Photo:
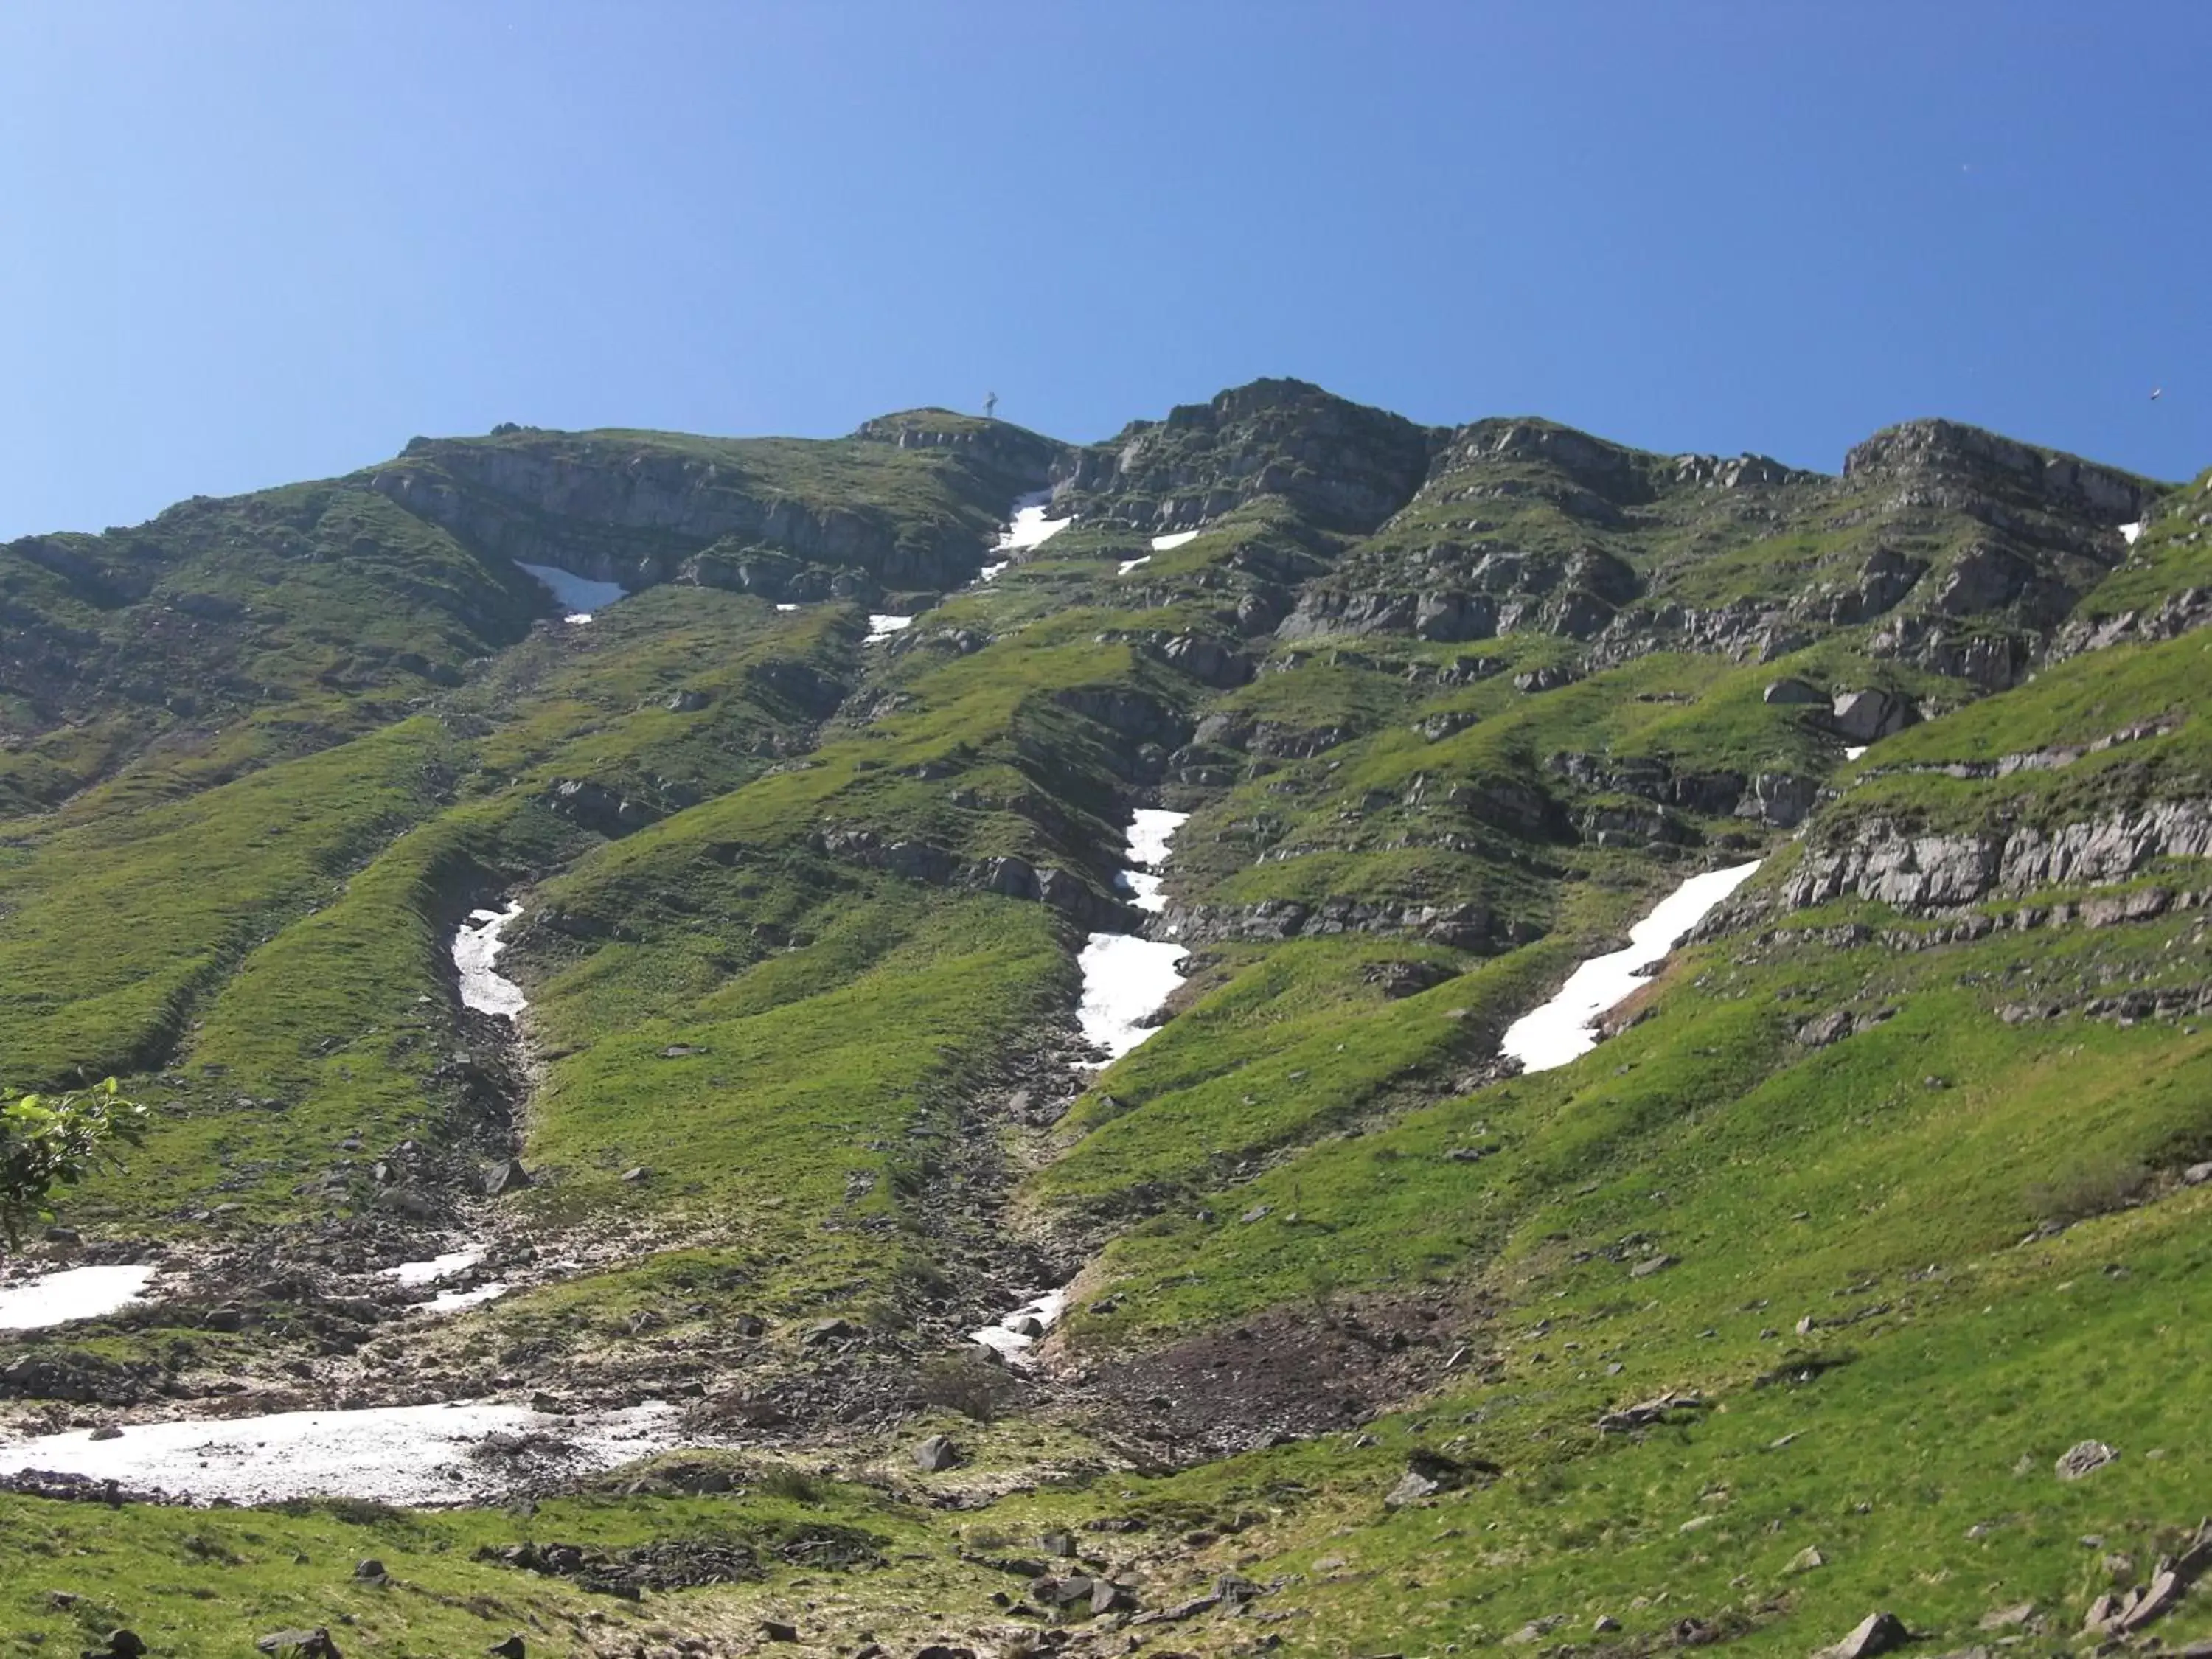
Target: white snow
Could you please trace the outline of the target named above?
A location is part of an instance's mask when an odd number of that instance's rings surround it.
[[[1856,761],[1868,752],[1869,745],[1857,745],[1846,747],[1844,751],[1846,761]]]
[[[796,603],[784,602],[778,602],[774,608],[780,612],[789,612],[797,611],[799,607]]]
[[[1138,809],[1127,834],[1127,859],[1133,868],[1121,875],[1120,884],[1133,896],[1133,902],[1139,909],[1158,914],[1166,907],[1158,866],[1165,860],[1171,839],[1187,820],[1189,815],[1157,809]]]
[[[1011,1328],[1017,1322],[1032,1318],[1048,1331],[1064,1314],[1070,1295],[1064,1287],[1041,1294],[1004,1316],[997,1324],[971,1332],[969,1340],[995,1351],[1011,1359],[1023,1353],[1039,1339]]]
[[[1194,529],[1188,531],[1157,535],[1152,538],[1151,544],[1155,551],[1168,551],[1185,545],[1201,533],[1200,530]]]
[[[2145,530],[2147,520],[2118,526],[2119,532],[2127,544],[2132,546]]]
[[[984,565],[981,569],[976,580],[978,583],[989,583],[1010,567],[1012,561],[1000,561]]]
[[[1051,520],[1045,517],[1050,499],[1049,489],[1020,496],[1012,506],[1008,527],[1000,532],[993,550],[999,553],[1011,553],[1036,548],[1074,522],[1073,516]]]
[[[1149,940],[1133,935],[1099,933],[1090,935],[1078,959],[1083,987],[1077,1015],[1085,1036],[1116,1059],[1145,1041],[1157,1029],[1139,1024],[1158,1010],[1184,979],[1176,968],[1186,950],[1178,944]],[[1173,838],[1189,815],[1158,809],[1138,809],[1125,835],[1126,855],[1132,867],[1116,878],[1138,908],[1152,913],[1165,908],[1159,872]]]
[[[1148,554],[1120,562],[1117,569],[1117,574],[1125,576],[1138,568],[1150,562],[1152,556]]]
[[[152,1266],[88,1266],[47,1273],[0,1290],[0,1330],[32,1330],[110,1314],[140,1298],[156,1270]]]
[[[500,933],[521,913],[522,905],[515,901],[503,911],[480,909],[471,912],[468,921],[456,933],[452,955],[459,974],[461,1000],[467,1008],[511,1018],[528,1006],[521,988],[495,972],[495,961],[505,946]]]
[[[545,586],[558,602],[569,609],[564,619],[570,623],[590,623],[593,612],[625,597],[628,590],[617,584],[585,579],[557,568],[516,561],[520,567]]]
[[[494,1299],[506,1293],[511,1287],[502,1281],[492,1281],[472,1289],[464,1290],[450,1289],[440,1291],[428,1303],[417,1304],[416,1310],[430,1316],[453,1312]]]
[[[909,616],[900,616],[872,612],[869,617],[870,632],[866,635],[864,643],[875,643],[888,639],[890,635],[908,627],[915,619]]]
[[[1501,1043],[1501,1053],[1520,1059],[1526,1072],[1548,1070],[1571,1062],[1596,1046],[1594,1020],[1638,989],[1644,972],[1664,958],[1676,942],[1756,871],[1758,861],[1705,872],[1686,881],[1631,930],[1627,948],[1591,958],[1580,964],[1553,999],[1510,1026]]]
[[[1078,1011],[1079,1023],[1085,1038],[1117,1059],[1146,1040],[1153,1030],[1139,1024],[1158,1010],[1183,980],[1176,967],[1187,952],[1183,945],[1151,941],[1134,935],[1091,933],[1078,959],[1084,985]]]
[[[651,1402],[629,1409],[574,1416],[544,1415],[523,1406],[477,1403],[286,1413],[252,1418],[125,1425],[120,1437],[93,1442],[89,1431],[0,1439],[0,1471],[39,1468],[190,1495],[199,1502],[269,1503],[309,1497],[348,1497],[411,1506],[495,1500],[514,1483],[502,1461],[470,1458],[467,1449],[494,1431],[550,1436],[568,1450],[562,1467],[570,1473],[597,1472],[677,1444],[677,1412],[666,1403]]]
[[[456,1275],[477,1264],[485,1254],[483,1246],[469,1246],[423,1261],[404,1262],[382,1271],[405,1287],[420,1286]]]

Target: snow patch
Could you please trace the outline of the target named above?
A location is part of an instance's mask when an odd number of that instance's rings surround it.
[[[521,987],[495,972],[495,961],[506,945],[501,936],[502,930],[522,912],[522,904],[515,901],[503,911],[476,909],[456,933],[452,955],[459,975],[461,1001],[465,1007],[511,1019],[528,1006]]]
[[[789,612],[797,611],[799,607],[798,604],[790,602],[777,602],[775,607],[778,612]]]
[[[911,617],[871,612],[869,618],[870,629],[863,643],[875,643],[888,639],[890,635],[908,627],[915,619]]]
[[[394,1278],[402,1287],[414,1287],[433,1283],[459,1274],[477,1265],[486,1253],[483,1246],[469,1246],[423,1261],[405,1262],[383,1270],[386,1275]]]
[[[566,1417],[541,1413],[522,1406],[477,1403],[289,1413],[223,1420],[181,1420],[125,1425],[120,1437],[94,1442],[89,1431],[0,1439],[0,1469],[56,1471],[186,1495],[204,1503],[261,1504],[315,1497],[343,1497],[418,1506],[495,1501],[515,1486],[521,1472],[502,1459],[473,1459],[469,1450],[490,1433],[545,1435],[562,1447],[561,1467],[568,1474],[595,1473],[679,1443],[674,1407],[658,1401],[626,1409]]]
[[[1846,761],[1856,761],[1868,752],[1869,745],[1858,745],[1855,746],[1846,746],[1844,751]]]
[[[1008,526],[1000,532],[993,548],[995,552],[1007,554],[1035,549],[1074,522],[1073,515],[1054,520],[1046,517],[1052,492],[1046,489],[1019,496],[1011,507]]]
[[[983,565],[976,579],[978,583],[989,583],[1010,567],[1012,561],[1001,561]]]
[[[1125,576],[1139,568],[1150,562],[1152,556],[1148,554],[1138,557],[1120,562],[1117,569],[1117,574]]]
[[[140,1299],[156,1271],[152,1266],[88,1266],[45,1274],[0,1290],[0,1330],[36,1330],[75,1321],[104,1316]]]
[[[1039,1338],[1012,1328],[1032,1320],[1046,1332],[1057,1323],[1065,1312],[1069,1298],[1069,1291],[1065,1287],[1042,1293],[1004,1316],[997,1324],[970,1332],[970,1340],[1012,1359],[1030,1348]]]
[[[1521,1060],[1525,1072],[1546,1071],[1569,1063],[1596,1047],[1593,1021],[1638,989],[1645,972],[1665,957],[1678,941],[1760,866],[1756,862],[1708,872],[1689,878],[1631,929],[1626,949],[1589,958],[1577,968],[1555,997],[1507,1029],[1500,1052]]]
[[[1185,977],[1176,970],[1187,950],[1177,943],[1150,941],[1134,935],[1091,933],[1078,959],[1084,987],[1077,1016],[1085,1037],[1118,1059],[1152,1035],[1152,1029],[1139,1024],[1161,1007]]]
[[[492,1281],[471,1289],[449,1289],[440,1291],[428,1302],[416,1305],[414,1310],[428,1315],[438,1315],[453,1312],[492,1300],[506,1293],[511,1287],[503,1281]]]
[[[1116,1059],[1145,1041],[1156,1028],[1139,1024],[1160,1008],[1184,979],[1177,966],[1186,952],[1179,944],[1148,940],[1133,935],[1099,933],[1090,935],[1078,961],[1083,983],[1077,1018],[1085,1037]],[[1168,856],[1170,843],[1189,815],[1158,809],[1138,809],[1125,833],[1126,855],[1132,867],[1117,876],[1117,884],[1139,909],[1156,913],[1164,908],[1159,867]]]
[[[1202,532],[1199,529],[1158,535],[1152,538],[1151,544],[1154,551],[1168,551],[1187,544]]]
[[[2118,526],[2118,531],[2126,544],[2131,546],[2136,543],[2147,526],[2147,520]]]
[[[628,591],[620,585],[583,578],[557,568],[516,561],[519,567],[540,582],[568,612],[564,620],[573,623],[590,623],[594,611],[626,597]]]
[[[1165,860],[1170,842],[1190,815],[1157,809],[1138,809],[1127,834],[1127,857],[1132,868],[1121,875],[1117,884],[1132,895],[1136,908],[1155,914],[1164,910],[1166,901],[1162,890],[1163,878],[1158,868]]]

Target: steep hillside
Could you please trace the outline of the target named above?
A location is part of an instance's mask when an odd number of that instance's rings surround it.
[[[1294,381],[1262,380],[1082,446],[935,409],[882,417],[835,441],[523,430],[432,440],[343,480],[179,507],[144,526],[0,547],[0,1079],[28,1089],[119,1075],[153,1127],[0,1273],[0,1653],[70,1651],[127,1626],[161,1656],[237,1653],[278,1629],[326,1627],[346,1653],[715,1654],[1647,1652],[1680,1645],[1812,1651],[1887,1611],[1850,1649],[2150,1645],[2212,1637],[2197,1334],[2212,1267],[2212,755],[2198,707],[2212,691],[2212,476],[2172,487],[1938,420],[1875,434],[1831,477],[1753,457],[1657,456],[1529,417],[1429,429]]]

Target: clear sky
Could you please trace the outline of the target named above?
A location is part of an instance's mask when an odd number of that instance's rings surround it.
[[[586,3],[584,0],[26,0],[0,15],[0,535],[137,521],[173,500],[344,471],[394,453],[411,434],[482,431],[497,422],[834,434],[887,409],[1000,396],[1002,416],[1083,440],[1261,374],[1294,374],[1431,422],[1533,411],[1658,450],[1759,451],[1832,470],[1850,442],[1896,419],[1941,413],[2173,478],[2212,465],[2212,4],[2098,0],[1480,4],[1472,0],[1126,0]]]

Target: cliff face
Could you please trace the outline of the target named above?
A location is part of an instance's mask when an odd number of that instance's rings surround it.
[[[806,445],[787,441],[673,441],[665,434],[515,434],[489,440],[416,440],[397,462],[368,476],[369,488],[493,556],[555,567],[633,589],[675,580],[752,588],[745,567],[785,570],[771,555],[819,569],[819,589],[944,588],[973,578],[1010,495],[1042,486],[1058,447],[1013,428],[927,420],[927,412],[871,422],[852,439]]]

